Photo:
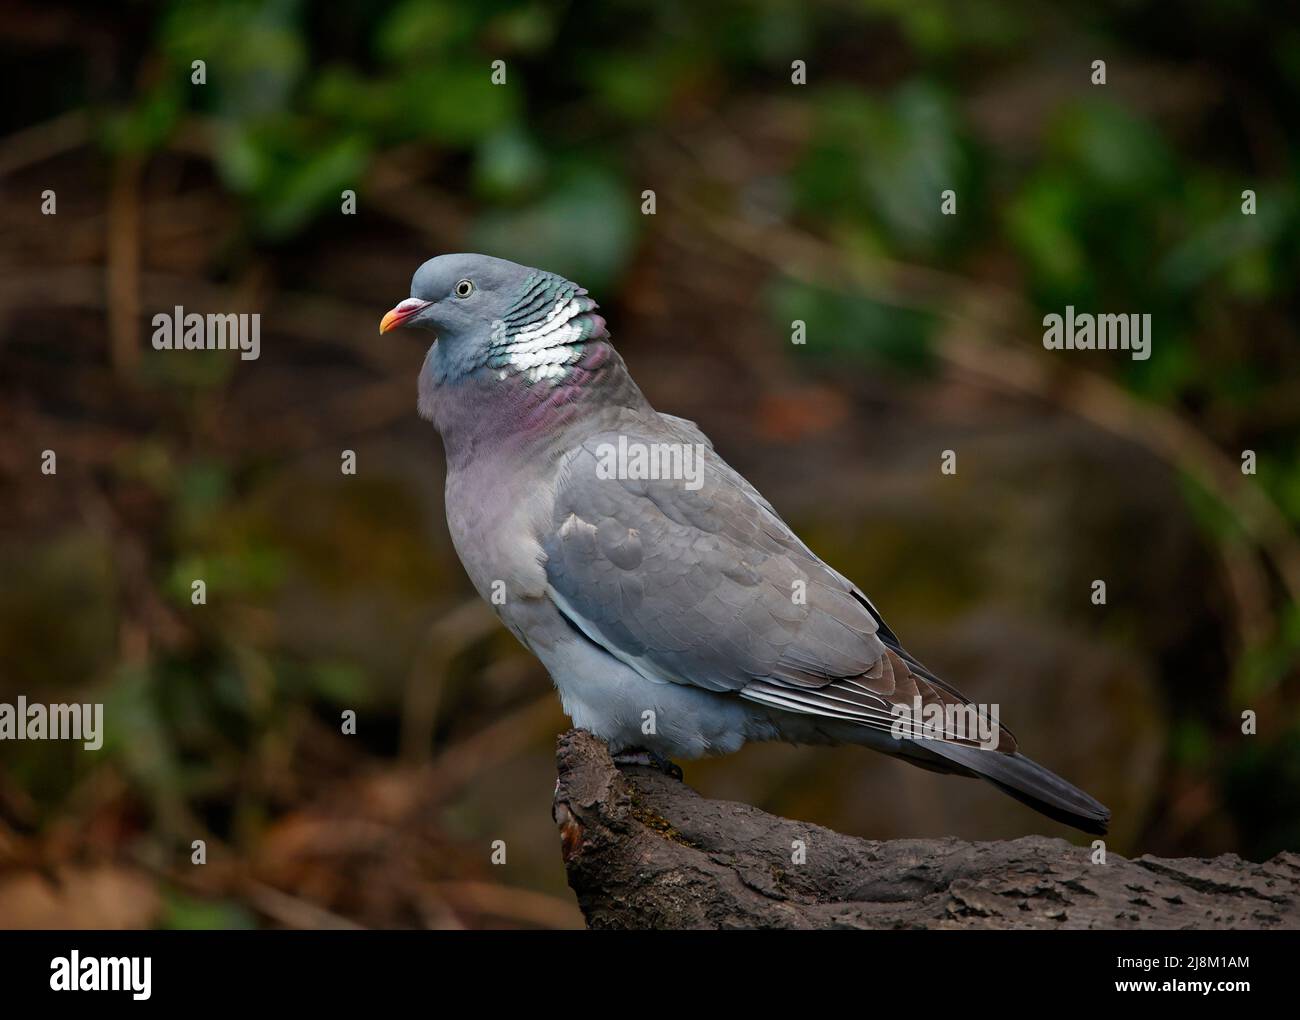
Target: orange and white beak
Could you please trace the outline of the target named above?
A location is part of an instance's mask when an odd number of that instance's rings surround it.
[[[414,298],[408,298],[400,303],[384,315],[381,321],[379,329],[380,334],[386,333],[392,329],[396,328],[431,304],[432,302]]]

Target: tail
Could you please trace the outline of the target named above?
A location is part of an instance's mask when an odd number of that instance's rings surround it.
[[[926,749],[959,766],[960,770],[986,780],[1007,794],[1043,814],[1088,833],[1106,835],[1111,814],[1108,808],[1089,795],[1019,752],[1007,753],[989,750],[943,741],[925,741]]]

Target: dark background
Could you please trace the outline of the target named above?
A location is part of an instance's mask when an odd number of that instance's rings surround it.
[[[554,736],[567,725],[544,673],[477,601],[450,546],[443,518],[441,445],[413,408],[427,334],[376,331],[421,261],[447,251],[480,251],[563,272],[592,290],[634,375],[659,409],[695,419],[818,552],[866,589],[913,652],[977,701],[997,703],[1026,750],[1113,808],[1112,852],[1263,857],[1299,845],[1300,350],[1297,346],[1299,29],[1268,4],[869,2],[470,4],[408,2],[7,4],[0,21],[6,99],[0,123],[0,700],[105,702],[106,746],[0,743],[0,926],[579,926],[550,816]],[[935,776],[860,750],[755,746],[726,759],[685,766],[701,791],[869,837],[1074,835],[980,784]],[[194,312],[262,312],[262,358],[152,350],[150,317],[179,304]],[[1064,309],[1152,314],[1153,356],[1043,350],[1041,318]],[[943,189],[956,190],[958,215],[939,215]],[[357,476],[340,474],[341,450],[357,451]],[[207,605],[190,605],[192,579],[208,583]],[[208,864],[188,863],[196,838],[208,840]],[[339,733],[343,710],[358,712],[357,736]],[[341,215],[341,190],[357,191],[357,215]],[[790,344],[791,320],[807,321],[807,344]],[[807,61],[808,85],[791,84],[791,61]],[[57,452],[57,476],[40,474],[42,450]],[[944,449],[957,451],[957,475],[939,474]],[[190,84],[193,59],[207,61],[207,85]],[[1258,736],[1240,734],[1244,710],[1258,713]],[[1244,449],[1257,451],[1258,475],[1240,473]],[[1107,605],[1091,604],[1092,580],[1107,581]],[[507,61],[507,85],[490,84],[494,59]],[[640,214],[642,190],[656,191],[656,215]],[[1258,193],[1257,215],[1240,212],[1245,188]],[[57,192],[57,215],[40,214],[44,190]],[[1095,59],[1107,61],[1107,84],[1090,84]]]

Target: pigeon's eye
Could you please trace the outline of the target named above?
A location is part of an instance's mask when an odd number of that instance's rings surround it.
[[[458,298],[468,298],[474,289],[473,283],[467,279],[462,279],[455,285],[454,292]]]

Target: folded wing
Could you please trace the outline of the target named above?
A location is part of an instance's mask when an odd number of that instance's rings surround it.
[[[575,627],[653,681],[689,684],[720,693],[731,693],[782,710],[849,722],[886,733],[896,722],[895,706],[922,707],[930,718],[954,718],[950,710],[970,704],[958,691],[932,675],[903,651],[864,594],[809,550],[754,488],[715,454],[691,423],[666,417],[662,429],[595,435],[567,456],[559,475],[554,526],[543,541],[551,597]],[[623,446],[670,442],[701,443],[704,453],[696,487],[682,479],[631,479],[606,476],[607,453]],[[967,730],[931,730],[927,735],[969,744]],[[1000,751],[1015,751],[1015,738],[1003,728],[997,741]]]

